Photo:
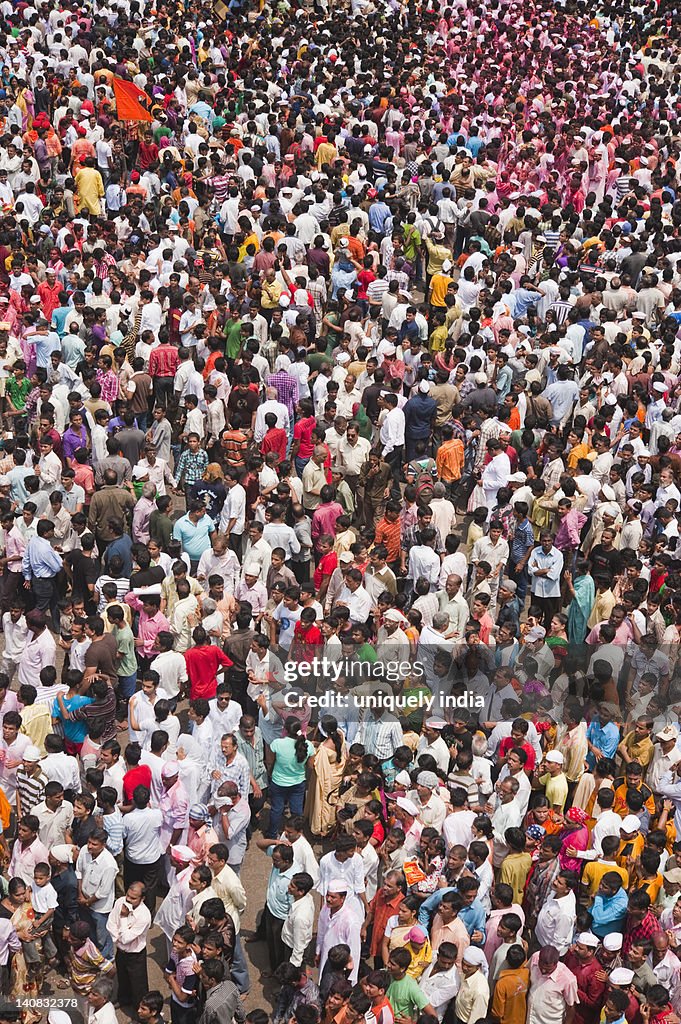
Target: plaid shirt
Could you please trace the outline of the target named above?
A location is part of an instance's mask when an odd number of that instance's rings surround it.
[[[622,950],[622,955],[626,957],[634,944],[639,945],[642,943],[649,942],[655,935],[663,933],[658,919],[649,909],[638,926],[633,924],[629,915],[627,915],[624,931],[625,935]]]
[[[417,523],[411,526],[402,529],[402,548],[408,552],[412,547],[421,544],[421,531]],[[436,536],[435,539],[435,550],[438,554],[442,554],[445,550],[439,529],[434,527]]]
[[[315,319],[318,327],[322,324],[323,313],[327,298],[327,288],[325,280],[320,276],[314,281],[309,281],[307,287],[309,292],[312,296]]]
[[[299,398],[299,387],[297,379],[285,371],[279,371],[268,376],[266,383],[268,387],[276,387],[278,395],[278,399],[281,403],[286,404],[292,423],[295,417],[295,406]]]
[[[178,481],[182,478],[185,485],[193,484],[201,479],[208,464],[208,456],[205,450],[201,449],[196,452],[186,449],[180,456],[177,467],[177,477]]]
[[[38,403],[40,400],[40,387],[34,387],[30,392],[26,399],[23,411],[30,421],[36,416]]]
[[[99,368],[96,372],[96,379],[101,388],[101,400],[110,403],[115,402],[118,396],[118,379],[113,371],[103,371]]]

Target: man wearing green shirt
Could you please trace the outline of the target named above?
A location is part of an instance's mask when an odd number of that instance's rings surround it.
[[[386,994],[392,1008],[395,1020],[401,1017],[416,1020],[422,1012],[437,1017],[436,1012],[414,978],[406,974],[412,960],[411,953],[404,947],[398,947],[389,954],[388,969],[392,979]]]
[[[242,339],[241,332],[242,323],[238,309],[235,305],[230,311],[231,319],[226,322],[224,330],[226,341],[226,355],[227,359],[234,360],[238,357],[241,350]]]
[[[135,691],[137,675],[137,665],[134,636],[130,627],[126,624],[123,607],[114,605],[107,609],[107,618],[113,627],[112,634],[117,644],[117,654],[118,696],[124,700],[128,700]]]

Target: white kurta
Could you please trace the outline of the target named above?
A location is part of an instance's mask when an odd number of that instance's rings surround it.
[[[353,964],[353,969],[349,976],[349,981],[355,984],[357,980],[358,970],[361,952],[361,941],[360,934],[362,923],[351,908],[344,905],[332,915],[326,904],[321,910],[318,923],[316,952],[319,957],[319,973],[321,977],[329,950],[334,946],[344,942],[350,947]]]

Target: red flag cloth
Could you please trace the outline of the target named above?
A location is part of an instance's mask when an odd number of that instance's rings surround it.
[[[151,97],[133,83],[117,77],[113,77],[113,86],[116,103],[118,120],[142,121],[153,122],[153,117],[142,105],[142,101],[151,101]]]

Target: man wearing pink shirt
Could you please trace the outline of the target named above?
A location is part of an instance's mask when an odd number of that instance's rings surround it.
[[[311,532],[314,545],[317,551],[320,537],[329,534],[335,537],[336,529],[336,522],[339,516],[344,514],[344,509],[335,498],[335,490],[331,485],[327,484],[321,488],[320,494],[321,502],[313,514]]]
[[[144,593],[139,597],[132,593],[127,593],[124,599],[133,610],[139,612],[139,619],[137,635],[135,640],[137,656],[140,672],[149,669],[151,662],[158,652],[156,644],[158,634],[163,631],[170,631],[169,621],[160,610],[160,594],[150,593]]]

